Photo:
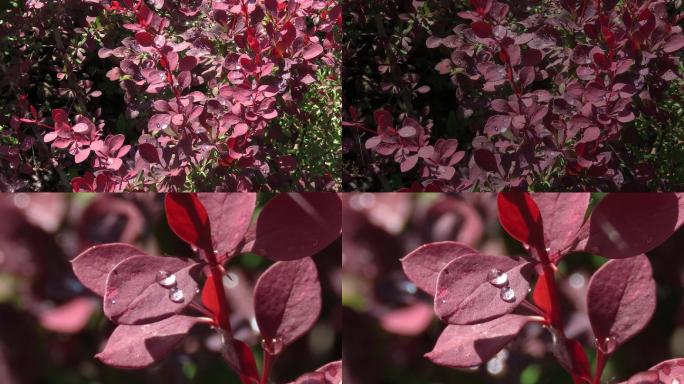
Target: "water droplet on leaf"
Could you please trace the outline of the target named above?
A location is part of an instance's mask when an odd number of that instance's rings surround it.
[[[181,303],[185,300],[184,294],[182,290],[176,287],[174,287],[169,290],[169,299],[174,302],[177,303]]]
[[[500,292],[500,295],[501,299],[507,302],[511,302],[515,301],[515,293],[513,289],[507,286],[503,288],[502,288]]]
[[[157,275],[156,280],[162,287],[166,288],[170,288],[175,286],[177,282],[176,277],[174,274],[170,274],[169,272],[161,270],[162,271],[158,271]]]
[[[497,287],[501,287],[507,284],[508,282],[508,278],[507,274],[495,268],[494,268],[489,271],[489,272],[487,276],[487,280],[493,285]]]
[[[263,350],[271,355],[275,355],[279,354],[282,350],[283,346],[283,341],[279,338],[274,338],[270,339],[262,339],[262,342],[261,342]]]

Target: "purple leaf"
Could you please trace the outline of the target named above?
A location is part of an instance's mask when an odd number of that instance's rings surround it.
[[[256,237],[251,251],[275,261],[286,261],[311,256],[320,251],[339,237],[341,230],[341,201],[335,193],[288,193],[277,195],[266,204],[256,222]]]
[[[219,262],[223,262],[233,254],[245,235],[251,222],[252,216],[256,203],[256,193],[199,193],[198,198],[205,208],[209,217],[213,245],[219,256]]]
[[[624,259],[610,260],[599,269],[592,277],[588,286],[587,297],[588,312],[593,331],[599,346],[606,353],[611,353],[618,347],[643,329],[650,320],[655,310],[656,302],[655,282],[652,276],[652,269],[648,259],[644,254]]]
[[[623,258],[633,256],[650,251],[671,236],[684,220],[684,215],[680,214],[684,207],[684,203],[676,193],[656,193],[652,194],[632,193],[614,193],[607,196],[596,206],[589,221],[585,225],[580,235],[582,240],[576,249],[583,250],[609,258]]]
[[[501,256],[492,256],[480,254],[469,254],[458,257],[445,266],[439,274],[435,299],[435,312],[444,321],[450,324],[471,324],[490,320],[511,312],[526,298],[530,288],[528,280],[532,264]]]
[[[464,255],[473,254],[477,254],[477,251],[464,244],[456,242],[447,241],[428,244],[421,246],[401,259],[403,269],[407,277],[419,288],[433,296],[435,295],[438,276],[442,269],[450,262],[456,258]]]
[[[161,360],[171,352],[183,339],[193,326],[202,321],[200,318],[185,316],[174,316],[158,322],[142,325],[119,325],[111,335],[103,351],[97,354],[96,358],[106,364],[117,368],[128,369],[138,369],[147,367]]]
[[[466,368],[476,366],[486,362],[513,340],[524,326],[531,320],[526,316],[509,314],[488,322],[472,325],[448,325],[438,339],[434,349],[424,356],[436,364],[454,368]]]
[[[145,255],[139,255],[130,257],[117,265],[108,276],[104,299],[104,312],[107,317],[118,324],[139,324],[153,322],[173,315],[184,309],[192,300],[197,292],[198,285],[191,275],[200,265],[192,262],[173,257],[165,257]]]
[[[544,234],[547,251],[553,260],[557,259],[554,255],[558,255],[571,247],[576,239],[579,231],[582,226],[589,205],[590,197],[589,193],[535,193],[530,195],[537,205],[542,217]]]
[[[321,367],[314,372],[308,373],[301,376],[295,381],[289,384],[342,384],[342,361],[336,361],[327,364]]]
[[[261,334],[266,342],[267,350],[270,354],[277,355],[281,350],[308,331],[314,324],[321,310],[321,289],[315,264],[312,259],[307,257],[298,260],[277,262],[261,275],[254,288],[254,303],[255,315]]]
[[[627,382],[623,382],[619,384],[674,384],[684,382],[684,358],[677,358],[662,362],[652,367],[647,371],[639,373],[633,376]]]
[[[114,243],[110,244],[97,245],[87,249],[72,260],[72,266],[74,273],[83,285],[100,296],[104,296],[107,278],[112,269],[118,264],[129,257],[141,255],[145,255],[146,253],[130,245],[122,243]]]
[[[313,59],[322,54],[324,50],[322,45],[321,45],[317,43],[311,43],[304,49],[303,53],[303,57],[305,60],[309,60]]]
[[[668,38],[663,47],[663,50],[667,53],[672,53],[684,48],[684,35],[680,34],[676,34]]]

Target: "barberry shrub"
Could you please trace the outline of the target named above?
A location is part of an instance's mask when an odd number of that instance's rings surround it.
[[[499,222],[508,234],[523,245],[529,254],[521,257],[487,255],[460,242],[444,241],[422,245],[401,260],[405,274],[417,287],[434,298],[434,312],[447,326],[437,340],[433,350],[424,356],[436,364],[454,368],[467,368],[486,363],[522,333],[523,328],[530,323],[542,324],[552,336],[552,351],[559,364],[571,375],[574,383],[600,384],[604,368],[609,358],[624,344],[640,332],[651,321],[656,305],[656,284],[649,259],[645,254],[666,240],[684,221],[684,197],[676,194],[608,194],[590,209],[591,198],[588,193],[544,194],[510,193],[499,193],[497,201]],[[576,252],[586,252],[611,259],[595,271],[589,282],[584,303],[594,337],[594,345],[583,345],[580,341],[566,336],[567,321],[557,279],[559,262]],[[645,372],[637,373],[625,383],[677,383],[684,379],[684,359],[664,361]],[[596,367],[592,370],[584,348],[596,349]]]
[[[682,65],[680,57],[684,42],[680,24],[684,18],[679,1],[605,0],[519,1],[478,0],[447,2],[429,0],[409,2],[377,2],[349,1],[345,17],[349,27],[360,29],[345,34],[344,127],[345,182],[353,189],[399,189],[442,191],[522,189],[547,190],[614,190],[679,189],[681,185],[681,156],[666,153],[671,143],[681,143],[682,131],[677,117],[681,111]]]
[[[143,191],[174,191],[337,190],[339,127],[339,62],[338,43],[342,7],[333,0],[295,1],[199,0],[195,1],[133,0],[70,0],[48,1],[4,1],[0,6],[0,83],[2,98],[0,160],[2,164],[2,190]],[[321,159],[314,165],[312,155]]]
[[[252,221],[257,195],[249,193],[230,194],[168,194],[165,200],[166,220],[174,233],[192,247],[196,257],[154,256],[126,243],[99,244],[87,249],[72,261],[73,271],[83,285],[103,298],[103,311],[106,317],[117,325],[103,349],[96,357],[105,364],[122,369],[141,369],[160,362],[197,326],[209,326],[220,335],[220,354],[244,384],[268,384],[273,365],[280,354],[315,325],[321,308],[321,285],[313,256],[338,239],[341,233],[341,207],[339,197],[331,193],[275,195]],[[237,337],[231,315],[235,308],[227,299],[226,285],[232,286],[236,275],[226,272],[226,265],[237,256],[246,253],[251,253],[276,261],[258,279],[253,291],[253,312],[264,356],[260,373],[251,347]],[[340,384],[342,379],[341,362],[328,363],[314,372],[304,374],[294,382],[301,383]]]

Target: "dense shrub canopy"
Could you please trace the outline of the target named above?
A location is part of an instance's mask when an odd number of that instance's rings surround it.
[[[683,185],[681,108],[682,68],[680,57],[684,42],[679,1],[603,0],[521,1],[478,0],[447,2],[430,0],[407,2],[377,2],[349,1],[345,20],[352,28],[345,33],[344,116],[345,182],[353,189],[394,189],[411,186],[413,190],[498,190],[507,188],[545,190],[611,190],[676,189]]]
[[[328,190],[337,188],[336,176],[339,141],[339,110],[338,38],[341,20],[341,6],[330,0],[289,1],[273,0],[258,2],[239,0],[204,1],[124,0],[120,1],[78,0],[44,1],[5,1],[0,8],[0,82],[2,102],[0,159],[3,163],[2,190],[32,189],[37,190],[71,189],[78,191],[175,190]]]

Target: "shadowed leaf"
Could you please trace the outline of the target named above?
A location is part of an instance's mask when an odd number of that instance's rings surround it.
[[[233,254],[245,235],[251,222],[252,216],[256,203],[256,193],[199,193],[198,197],[205,209],[208,215],[211,228],[211,233],[214,249],[218,252],[219,258],[219,262],[223,262]]]

